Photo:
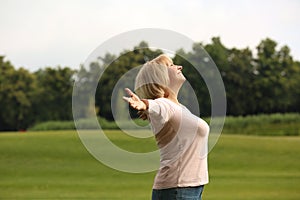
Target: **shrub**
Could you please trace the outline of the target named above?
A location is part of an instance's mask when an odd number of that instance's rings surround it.
[[[291,113],[287,114],[269,114],[271,115],[264,114],[252,116],[242,116],[234,117],[230,116],[226,117],[225,122],[222,133],[254,135],[275,135],[279,136],[284,135],[300,135],[300,114],[296,113]],[[92,119],[80,119],[76,124],[76,128],[73,121],[52,121],[44,122],[37,124],[28,130],[36,131],[51,130],[61,130],[88,129],[98,129],[100,124],[102,129],[119,129],[119,124],[121,128],[132,129],[141,129],[150,122],[139,119],[134,119],[133,122],[125,121],[126,122],[119,121],[118,124],[113,121],[108,121],[103,118],[98,118],[98,122]],[[205,119],[209,124],[209,119]]]
[[[119,126],[113,121],[109,121],[103,118],[98,118],[98,122],[93,119],[81,119],[76,122],[76,127],[74,121],[49,121],[38,123],[29,129],[31,131],[37,131],[56,130],[67,130],[84,129],[98,129],[100,124],[102,129],[111,129],[109,130],[115,129],[119,129]],[[124,122],[119,122],[122,128],[133,129],[140,129],[147,125],[149,121],[145,121],[140,119],[136,119],[132,121],[135,122],[133,123],[128,121]],[[134,126],[134,123],[137,125],[138,126]]]

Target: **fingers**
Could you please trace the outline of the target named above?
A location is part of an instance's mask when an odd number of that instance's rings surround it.
[[[131,98],[123,96],[123,100],[124,100],[129,103]]]
[[[141,102],[138,96],[133,93],[129,88],[125,88],[126,93],[131,97],[129,97],[123,96],[123,100],[124,100],[129,103],[129,105],[133,108],[137,110],[139,110],[143,107],[141,107]]]
[[[124,96],[122,97],[124,101],[125,100],[128,104],[129,102],[129,104],[132,108],[137,109],[138,107],[135,103],[131,97],[126,97]]]
[[[131,103],[132,99],[132,98],[134,94],[129,88],[125,88],[126,93],[127,93],[130,97],[123,96],[123,100],[124,100],[129,103]]]
[[[135,94],[128,88],[125,88],[126,93],[131,97]]]
[[[125,88],[126,93],[130,96],[130,97],[127,97],[123,96],[123,100],[124,100],[129,103],[130,103],[131,100],[131,96],[132,97],[134,93],[128,88]]]

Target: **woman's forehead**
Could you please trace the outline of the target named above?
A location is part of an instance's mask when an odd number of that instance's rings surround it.
[[[173,64],[173,63],[172,59],[166,56],[164,56],[160,58],[160,61],[167,65],[169,64]]]

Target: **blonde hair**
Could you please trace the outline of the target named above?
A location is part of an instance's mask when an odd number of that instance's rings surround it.
[[[170,66],[168,65],[173,64],[173,62],[171,58],[165,54],[162,54],[160,55],[152,60],[152,61],[165,66]]]
[[[168,66],[173,63],[171,59],[171,58],[164,54],[163,54],[144,64],[138,73],[135,82],[135,91],[140,98],[150,99],[154,99],[162,97],[167,97],[169,94],[170,90],[168,86],[170,81],[169,79],[167,66]]]

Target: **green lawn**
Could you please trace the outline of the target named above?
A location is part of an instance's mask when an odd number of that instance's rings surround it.
[[[126,199],[130,200],[137,199],[150,199],[152,183],[156,172],[143,174],[132,174],[120,172],[103,165],[89,154],[79,139],[75,131],[50,131],[48,132],[6,133],[0,134],[0,199]],[[209,162],[210,182],[205,188],[203,200],[233,200],[238,199],[245,200],[249,199],[258,200],[280,200],[300,199],[300,137],[270,137],[254,136],[222,135],[214,149],[209,155]],[[118,131],[106,131],[107,135],[120,147],[139,152],[150,150],[156,148],[153,139],[147,139],[142,141],[128,137]]]

